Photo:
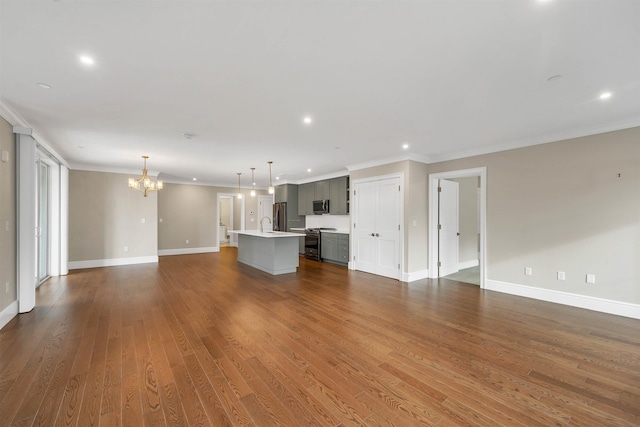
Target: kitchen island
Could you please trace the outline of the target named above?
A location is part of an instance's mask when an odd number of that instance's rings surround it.
[[[274,275],[290,273],[295,273],[299,264],[299,244],[300,234],[287,232],[271,231],[246,230],[242,231],[228,231],[228,233],[233,233],[238,235],[238,262],[240,262],[268,273]]]

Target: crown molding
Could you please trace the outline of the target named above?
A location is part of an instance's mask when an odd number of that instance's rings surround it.
[[[31,129],[30,136],[52,155],[63,165],[68,168],[70,168],[69,164],[46,138],[15,110],[5,98],[0,96],[0,115],[21,133],[26,134],[28,129]]]
[[[568,140],[578,138],[591,136],[621,130],[628,129],[636,127],[640,127],[640,117],[627,120],[621,121],[605,126],[598,126],[587,129],[549,133],[544,135],[502,144],[496,144],[488,146],[433,155],[429,157],[429,163],[437,163],[446,161],[455,160],[506,151]]]

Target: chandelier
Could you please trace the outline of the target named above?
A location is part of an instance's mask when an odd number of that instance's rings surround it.
[[[159,180],[156,182],[152,181],[148,176],[148,172],[146,166],[146,162],[149,157],[147,156],[141,156],[144,160],[144,164],[142,173],[142,177],[138,179],[133,178],[129,178],[128,183],[128,187],[142,192],[145,198],[147,197],[149,192],[163,189],[163,182]]]

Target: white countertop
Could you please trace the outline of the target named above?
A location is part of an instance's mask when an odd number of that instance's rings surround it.
[[[234,234],[252,236],[256,237],[269,238],[277,238],[294,237],[299,238],[301,237],[299,233],[295,233],[276,231],[267,231],[261,232],[258,230],[231,230],[227,233]]]
[[[348,229],[337,229],[335,230],[321,230],[321,233],[325,233],[340,234],[350,234]]]
[[[350,233],[349,229],[337,229],[335,230],[321,230],[322,233],[345,234],[350,234]],[[306,228],[290,228],[291,231],[306,231]]]

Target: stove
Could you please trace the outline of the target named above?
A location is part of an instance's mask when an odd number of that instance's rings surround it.
[[[306,259],[321,261],[321,232],[324,230],[330,230],[335,231],[335,228],[307,228],[305,231],[305,250],[304,255]]]

